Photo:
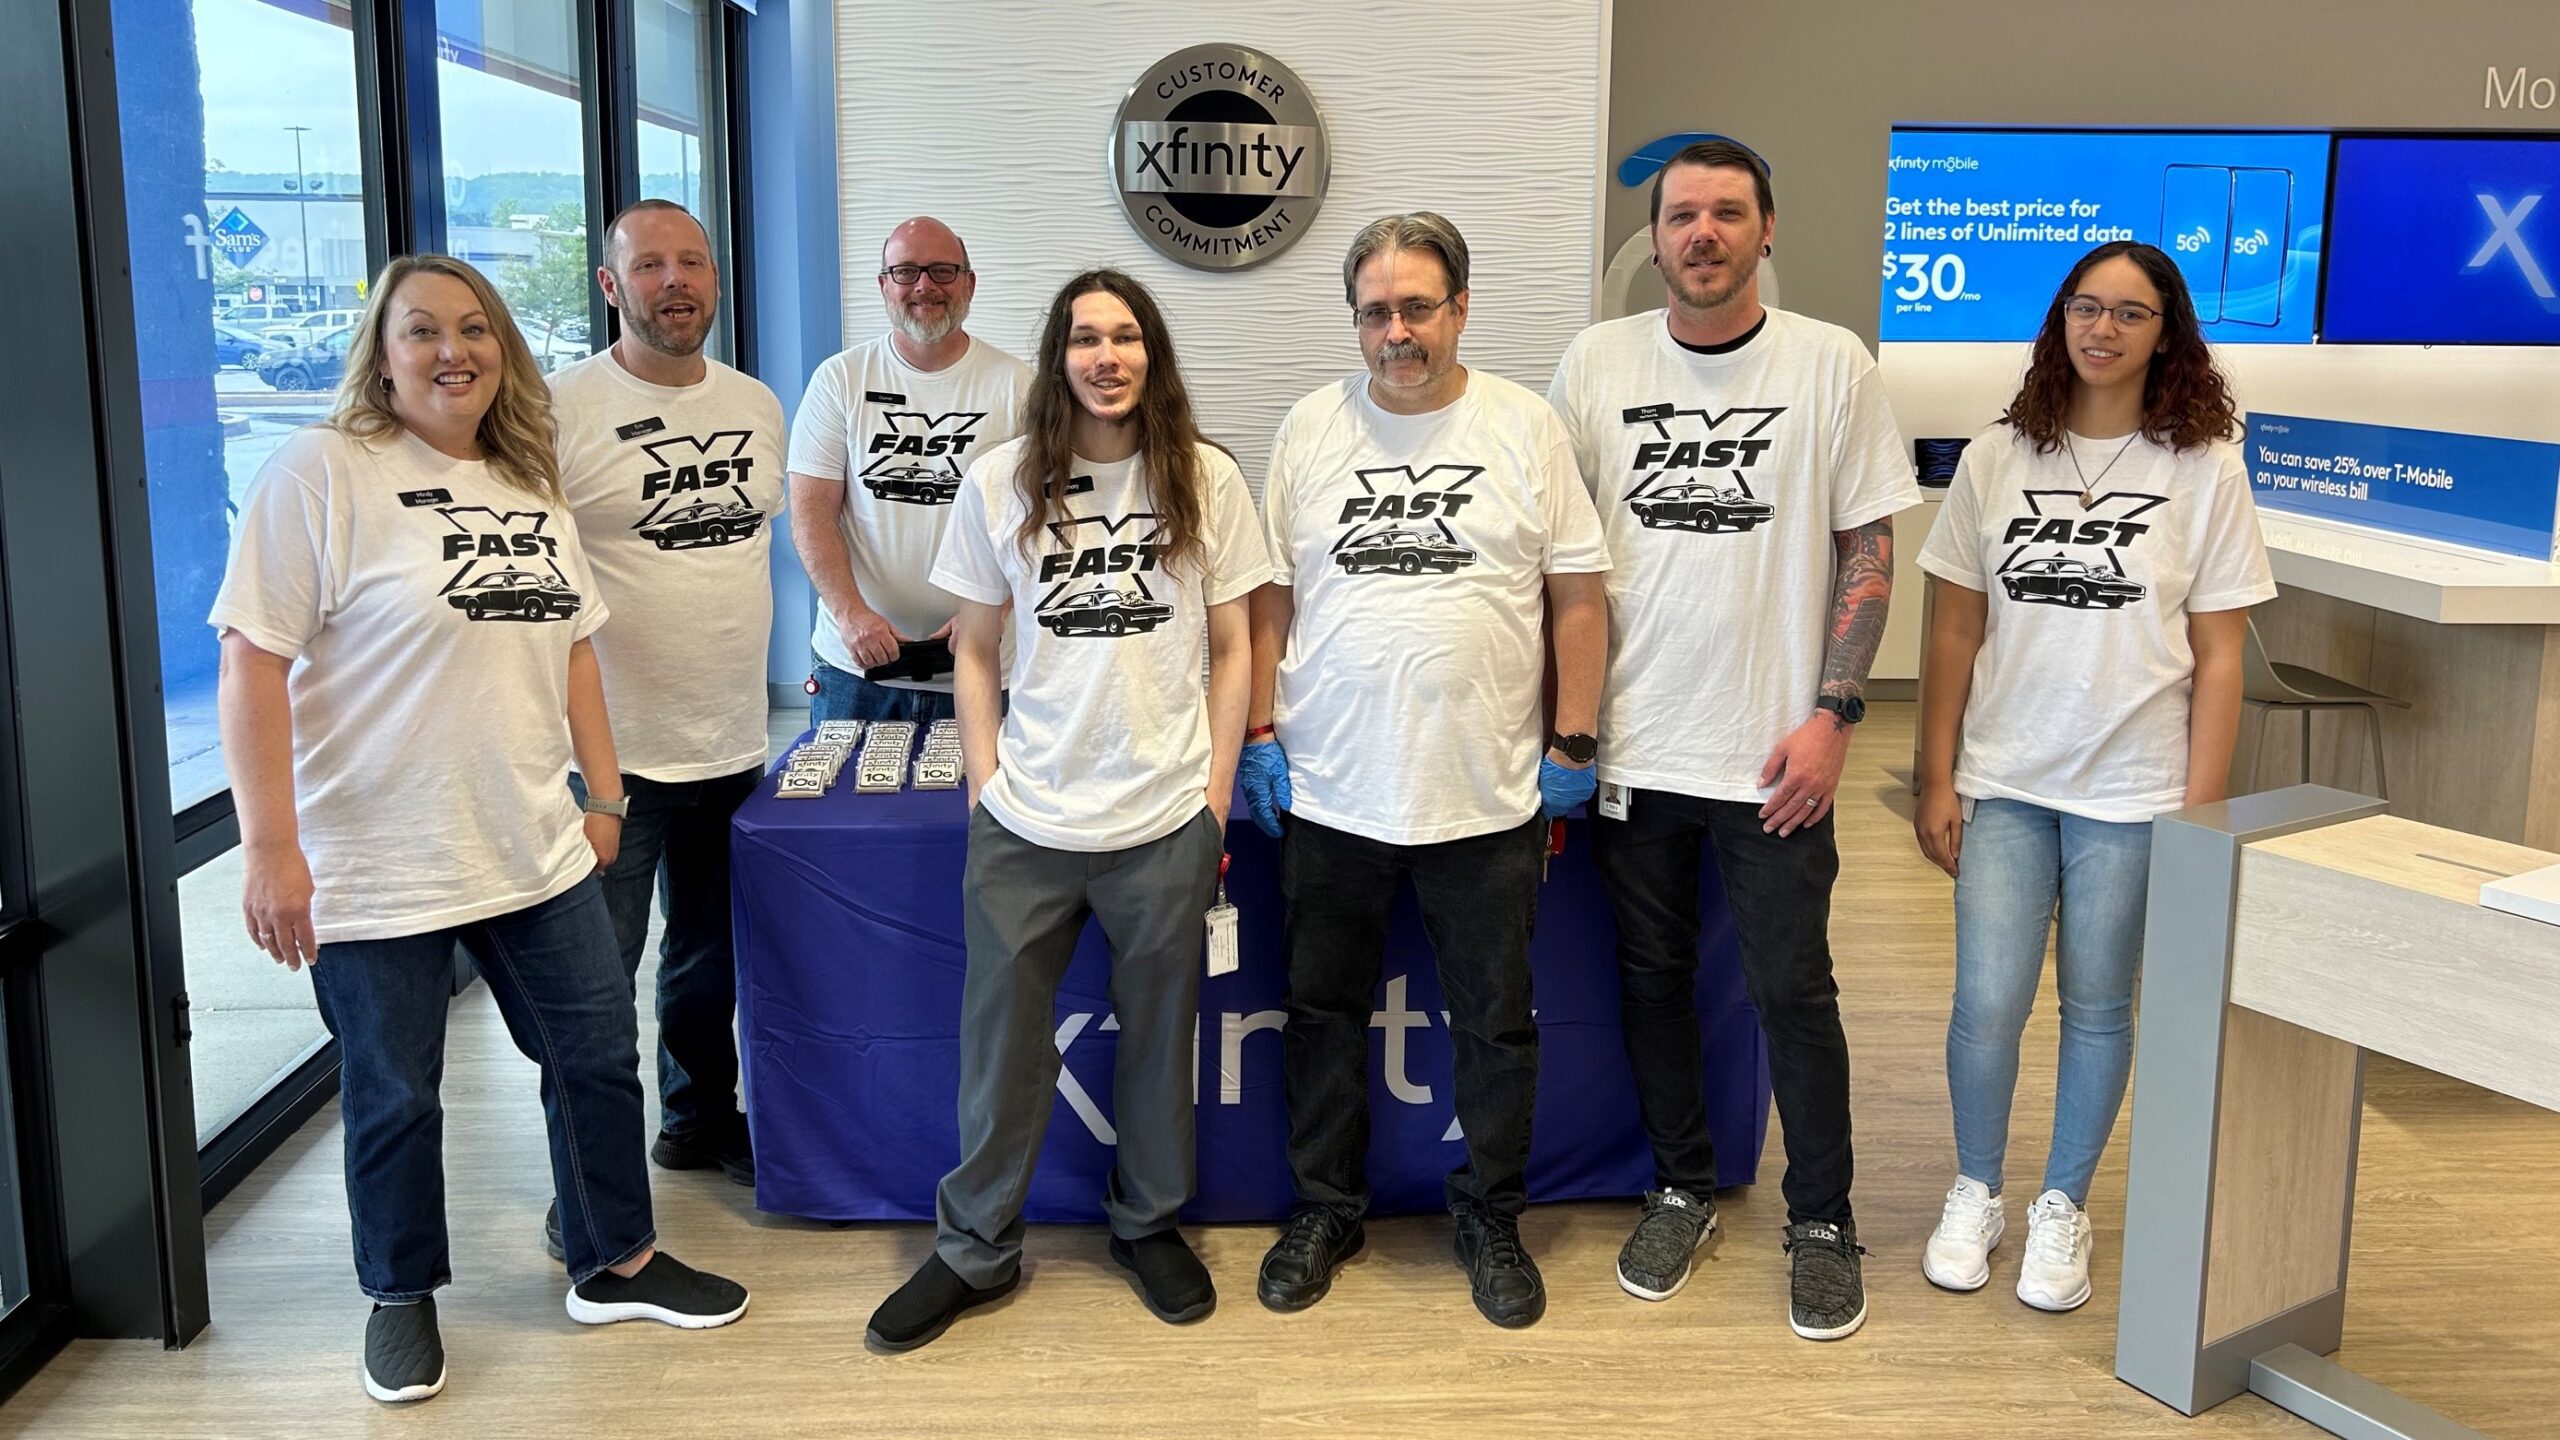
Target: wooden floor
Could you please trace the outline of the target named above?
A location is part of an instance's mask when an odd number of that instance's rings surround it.
[[[929,1252],[923,1225],[818,1226],[754,1214],[747,1191],[701,1175],[655,1174],[660,1227],[672,1251],[750,1283],[755,1306],[737,1327],[697,1335],[639,1323],[588,1330],[562,1314],[563,1279],[538,1248],[548,1183],[534,1079],[477,988],[457,1006],[446,1086],[456,1283],[439,1296],[452,1378],[442,1398],[396,1411],[368,1401],[357,1382],[365,1304],[352,1285],[335,1110],[326,1111],[210,1217],[214,1325],[184,1353],[139,1343],[79,1342],[0,1410],[0,1434],[61,1436],[994,1436],[1461,1435],[1613,1433],[1906,1437],[2318,1435],[2251,1396],[2190,1421],[2112,1378],[2124,1127],[2092,1196],[2099,1232],[2097,1299],[2065,1317],[2025,1309],[2010,1293],[2050,1110],[2055,1029],[2049,997],[2029,1034],[2010,1163],[2013,1228],[1986,1291],[1948,1295],[1922,1280],[1917,1258],[1953,1169],[1941,1057],[1951,963],[1949,883],[1915,853],[1898,773],[1910,756],[1911,705],[1879,705],[1860,732],[1840,810],[1844,862],[1832,933],[1857,1074],[1858,1202],[1872,1315],[1854,1339],[1818,1346],[1787,1331],[1775,1125],[1764,1186],[1719,1196],[1726,1227],[1685,1292],[1658,1306],[1624,1296],[1611,1273],[1634,1206],[1587,1202],[1533,1209],[1523,1228],[1552,1294],[1544,1323],[1513,1334],[1479,1320],[1450,1256],[1445,1219],[1374,1223],[1370,1248],[1316,1310],[1286,1318],[1262,1310],[1251,1290],[1267,1227],[1205,1227],[1194,1232],[1224,1296],[1208,1321],[1175,1331],[1141,1310],[1095,1229],[1034,1228],[1026,1286],[928,1348],[900,1358],[868,1354],[859,1337],[869,1310]],[[2369,1071],[2345,1364],[2495,1436],[2560,1435],[2560,1116],[2377,1058]]]

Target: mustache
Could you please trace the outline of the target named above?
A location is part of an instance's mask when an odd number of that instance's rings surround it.
[[[1379,351],[1379,361],[1384,362],[1401,360],[1422,361],[1428,360],[1428,353],[1422,345],[1414,340],[1386,342]]]

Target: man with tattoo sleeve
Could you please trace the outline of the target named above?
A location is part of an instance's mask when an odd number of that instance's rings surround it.
[[[1609,667],[1601,714],[1594,854],[1616,915],[1624,1035],[1657,1174],[1617,1265],[1621,1287],[1644,1299],[1665,1300],[1688,1280],[1693,1254],[1715,1227],[1715,1164],[1705,1120],[1703,1059],[1694,1005],[1701,859],[1713,853],[1740,943],[1747,988],[1762,1020],[1785,1142],[1792,1329],[1809,1339],[1842,1339],[1864,1323],[1866,1305],[1850,1201],[1852,1165],[1848,1059],[1826,930],[1838,855],[1830,817],[1867,676],[1884,626],[1891,575],[1891,516],[1920,499],[1870,355],[1849,330],[1761,305],[1756,271],[1775,234],[1768,169],[1751,150],[1719,140],[1688,146],[1657,175],[1652,196],[1654,257],[1670,292],[1669,308],[1590,327],[1569,347],[1551,388],[1605,527],[1611,553]]]

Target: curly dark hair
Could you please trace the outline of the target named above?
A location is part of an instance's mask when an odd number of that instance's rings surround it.
[[[1999,419],[2032,440],[2039,454],[2060,450],[2079,379],[2068,354],[2064,308],[2092,267],[2121,256],[2138,265],[2162,297],[2162,336],[2145,376],[2140,429],[2145,438],[2174,451],[2190,451],[2237,436],[2237,405],[2202,333],[2192,296],[2174,260],[2155,246],[2135,241],[2113,241],[2089,251],[2074,266],[2055,293],[2033,346],[2022,385]]]

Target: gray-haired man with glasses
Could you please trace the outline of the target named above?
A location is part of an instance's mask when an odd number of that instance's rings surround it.
[[[1272,1309],[1300,1310],[1325,1296],[1337,1267],[1364,1244],[1371,1022],[1391,901],[1411,881],[1436,958],[1454,1045],[1455,1105],[1467,1156],[1444,1185],[1476,1308],[1498,1326],[1533,1324],[1545,1310],[1544,1282],[1518,1237],[1538,1058],[1527,949],[1546,846],[1544,821],[1589,797],[1606,638],[1605,546],[1561,421],[1537,394],[1457,361],[1469,305],[1467,244],[1446,218],[1425,212],[1376,220],[1357,235],[1344,264],[1346,295],[1366,369],[1297,403],[1276,436],[1264,497],[1276,581],[1254,596],[1254,678],[1241,780],[1256,823],[1281,839],[1288,982],[1283,1052],[1296,1211],[1260,1270],[1258,1295]],[[1542,722],[1540,689],[1551,638],[1558,679],[1553,735]]]
[[[1031,374],[1025,363],[969,335],[964,327],[977,281],[962,240],[938,220],[918,216],[894,228],[884,246],[878,281],[890,329],[829,359],[813,374],[792,430],[789,457],[794,542],[820,602],[813,635],[812,719],[940,719],[954,714],[948,635],[954,604],[926,579],[968,462],[1018,433],[1018,402]]]

